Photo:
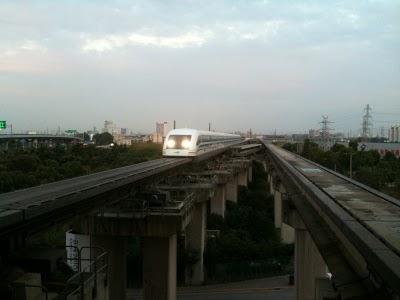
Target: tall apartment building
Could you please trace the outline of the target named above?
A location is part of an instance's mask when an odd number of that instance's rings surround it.
[[[168,131],[168,123],[166,122],[156,122],[156,134],[161,135],[163,137],[165,137],[167,135]]]
[[[400,142],[400,124],[396,125],[394,125],[389,128],[389,142]]]
[[[103,133],[108,132],[106,133],[114,134],[116,131],[116,126],[114,122],[109,120],[105,120],[104,123]]]

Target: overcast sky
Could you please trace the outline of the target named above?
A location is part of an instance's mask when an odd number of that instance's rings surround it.
[[[179,127],[207,128],[209,120],[220,131],[246,130],[250,128],[258,132],[300,132],[317,127],[322,115],[328,115],[337,131],[359,130],[363,108],[368,102],[372,107],[376,128],[400,120],[400,1],[255,1],[165,1],[88,1],[33,1],[0,0],[0,118],[12,123],[15,130],[65,128],[89,129],[95,126],[101,128],[105,119],[113,120],[119,127],[127,127],[136,131],[153,132],[156,120],[172,122],[175,118]]]

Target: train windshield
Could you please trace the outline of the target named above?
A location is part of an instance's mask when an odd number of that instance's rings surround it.
[[[168,137],[167,145],[166,145],[168,149],[186,149],[190,147],[191,145],[191,135],[172,135]]]

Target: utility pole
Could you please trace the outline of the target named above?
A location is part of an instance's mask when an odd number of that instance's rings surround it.
[[[364,109],[364,113],[362,121],[362,137],[365,142],[370,136],[371,138],[372,117],[371,113],[372,109],[370,105],[368,103]]]
[[[330,146],[330,142],[331,138],[330,131],[333,130],[330,126],[329,128],[329,124],[334,123],[330,121],[329,122],[327,114],[326,116],[322,116],[322,121],[320,122],[321,126],[321,137],[322,147],[324,151],[325,151],[329,150]]]
[[[354,153],[350,152],[350,166],[349,170],[350,168],[349,172],[350,178],[353,178],[353,174],[351,173],[353,173],[352,168],[353,170],[352,166],[352,162],[353,154]]]

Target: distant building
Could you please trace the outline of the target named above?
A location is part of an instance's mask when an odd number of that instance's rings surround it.
[[[121,128],[120,131],[121,135],[127,135],[127,128]]]
[[[166,137],[166,136],[168,132],[168,123],[166,122],[156,122],[156,132],[154,133],[161,135],[163,138]]]
[[[320,130],[318,129],[310,129],[309,132],[309,138],[312,139],[320,137]]]
[[[113,121],[107,120],[105,120],[104,123],[103,133],[107,132],[108,133],[112,134],[116,133],[116,126]]]
[[[152,135],[141,134],[138,134],[131,136],[132,140],[132,143],[147,143],[152,141]]]
[[[155,143],[163,143],[164,137],[159,133],[153,133],[152,136],[152,142]]]
[[[358,150],[361,151],[375,150],[379,152],[379,153],[382,157],[388,152],[392,152],[398,159],[400,156],[400,143],[377,143],[363,142],[358,144]]]
[[[396,125],[394,125],[389,128],[389,142],[396,143],[396,142],[400,142],[400,124]]]
[[[292,134],[292,136],[291,137],[293,142],[304,142],[304,140],[308,138],[308,135],[306,134]]]

